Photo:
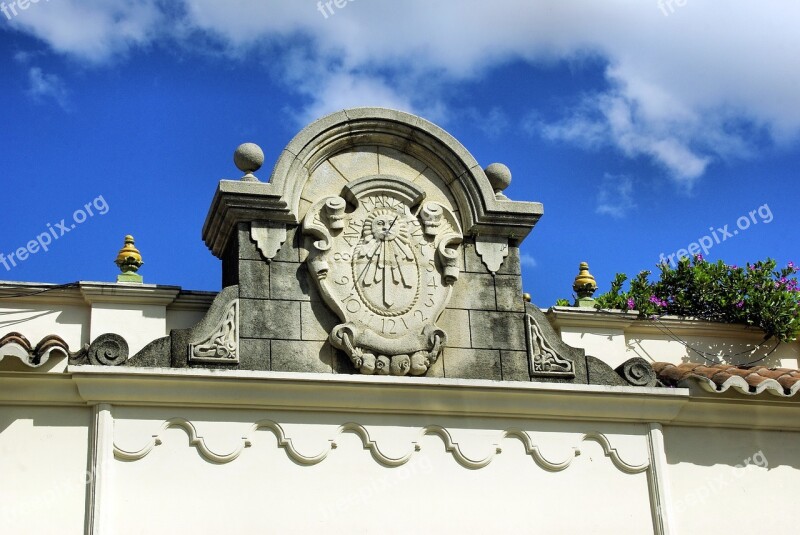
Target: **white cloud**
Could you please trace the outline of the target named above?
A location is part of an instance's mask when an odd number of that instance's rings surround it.
[[[336,73],[322,78],[316,83],[306,83],[302,85],[303,92],[312,98],[312,103],[303,112],[298,122],[305,124],[335,111],[347,108],[363,106],[385,107],[413,112],[414,108],[408,99],[397,93],[382,80],[360,75],[347,73]]]
[[[520,256],[520,263],[522,267],[527,268],[535,268],[538,264],[535,258],[531,255],[523,252]]]
[[[143,0],[135,2],[108,0],[60,0],[28,4],[28,8],[8,20],[12,28],[32,35],[47,43],[53,50],[80,58],[93,63],[101,63],[138,45],[146,45],[158,36],[157,28],[166,22],[156,0]]]
[[[41,101],[47,98],[53,98],[62,108],[67,109],[67,92],[63,82],[57,75],[45,73],[38,67],[31,67],[28,72],[29,87],[27,93],[30,97],[36,101]]]
[[[263,62],[290,72],[299,49],[304,76],[295,78],[297,90],[311,100],[300,120],[347,105],[375,103],[420,111],[441,110],[447,96],[442,92],[443,82],[457,82],[485,75],[489,69],[515,59],[538,65],[595,56],[606,63],[606,88],[564,113],[561,120],[537,126],[545,137],[596,147],[610,146],[630,157],[646,157],[664,168],[681,186],[689,188],[715,160],[754,155],[758,147],[754,132],[765,133],[779,146],[797,142],[800,127],[800,73],[796,58],[800,37],[795,25],[800,16],[800,4],[778,0],[732,0],[723,5],[692,1],[665,17],[656,2],[561,0],[494,0],[455,0],[355,1],[326,18],[317,9],[316,1],[240,0],[234,3],[215,0],[171,1],[62,0],[38,4],[8,22],[13,28],[36,36],[58,52],[99,64],[156,41],[197,50],[200,42],[209,39],[233,61],[252,61],[249,50],[264,54]]]
[[[597,203],[595,209],[596,213],[603,215],[608,215],[616,219],[624,218],[628,213],[636,207],[633,196],[633,182],[631,177],[623,175],[614,175],[606,173],[600,186],[597,197]]]

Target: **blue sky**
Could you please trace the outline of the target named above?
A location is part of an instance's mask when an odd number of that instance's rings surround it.
[[[542,307],[569,296],[579,262],[587,260],[603,291],[618,270],[633,274],[709,235],[708,259],[740,264],[773,256],[780,263],[797,260],[796,175],[800,162],[800,5],[783,1],[727,2],[724,8],[700,2],[583,1],[353,0],[320,9],[316,1],[42,0],[22,8],[5,0],[7,15],[0,11],[0,67],[3,95],[0,135],[4,195],[0,252],[6,257],[46,232],[59,237],[15,265],[0,263],[0,279],[65,283],[80,280],[114,281],[117,271],[113,261],[126,233],[133,234],[146,262],[141,272],[146,282],[202,290],[219,290],[221,265],[200,240],[201,228],[219,178],[238,178],[231,154],[239,143],[252,140],[263,147],[267,162],[258,175],[265,180],[280,151],[305,124],[332,111],[352,106],[386,106],[416,113],[442,126],[462,142],[482,165],[503,161],[514,173],[509,198],[543,202],[546,214],[522,246],[524,287]],[[94,214],[64,235],[57,225],[89,204]]]

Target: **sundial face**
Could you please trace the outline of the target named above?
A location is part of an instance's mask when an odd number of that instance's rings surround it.
[[[354,286],[369,309],[382,316],[398,316],[409,310],[417,300],[419,285],[419,265],[417,248],[422,245],[419,240],[422,233],[418,222],[415,221],[400,207],[396,210],[385,208],[376,208],[360,222],[351,218],[351,223],[362,228],[362,238],[352,253],[352,262]]]
[[[445,334],[434,323],[447,304],[458,271],[454,261],[461,234],[454,216],[447,208],[435,203],[416,203],[403,192],[394,192],[386,187],[386,179],[376,179],[383,187],[349,195],[353,202],[346,212],[344,199],[336,197],[321,200],[310,209],[304,221],[304,232],[323,239],[311,245],[308,263],[326,301],[344,322],[331,332],[331,343],[348,353],[355,366],[365,373],[423,374],[437,357],[446,340]],[[422,212],[434,217],[423,217]]]

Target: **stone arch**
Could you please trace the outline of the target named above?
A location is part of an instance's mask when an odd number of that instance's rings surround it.
[[[430,122],[408,113],[382,108],[357,108],[337,112],[322,118],[303,129],[284,149],[272,172],[269,185],[285,205],[293,221],[299,221],[313,200],[325,195],[337,194],[346,183],[369,175],[392,174],[419,183],[434,199],[449,204],[457,214],[465,234],[504,237],[517,244],[524,239],[542,214],[542,206],[538,203],[511,201],[496,195],[485,172],[470,153],[452,135]]]

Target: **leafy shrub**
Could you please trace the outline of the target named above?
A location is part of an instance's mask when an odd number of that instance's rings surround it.
[[[667,263],[659,265],[659,280],[650,282],[651,271],[642,271],[631,281],[627,292],[623,288],[628,278],[625,274],[617,273],[609,291],[597,297],[596,309],[636,310],[644,317],[671,315],[728,323],[743,324],[759,327],[766,333],[765,340],[775,337],[780,342],[795,340],[800,332],[800,291],[795,274],[800,270],[792,262],[778,271],[776,261],[769,259],[742,267],[726,264],[721,261],[714,263],[706,262],[700,254],[691,259],[683,257],[674,269]]]

